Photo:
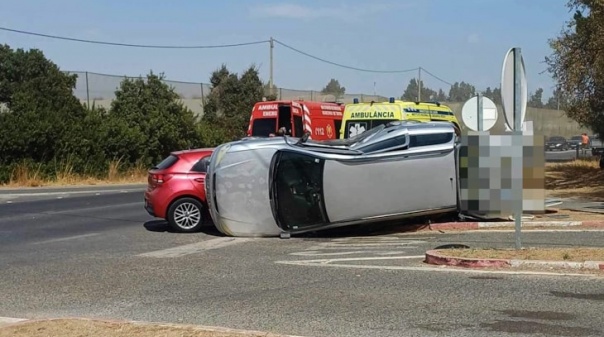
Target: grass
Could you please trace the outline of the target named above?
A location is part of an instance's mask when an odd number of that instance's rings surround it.
[[[34,166],[23,164],[19,165],[12,171],[10,181],[3,187],[29,187],[52,186],[81,185],[115,184],[124,183],[146,183],[148,168],[143,165],[138,165],[133,168],[123,169],[123,163],[119,159],[110,162],[104,174],[100,177],[92,175],[82,175],[74,173],[73,166],[68,162],[57,165],[52,179],[45,178],[41,169],[41,164]],[[604,170],[599,169],[599,164],[597,160],[580,159],[572,162],[558,163],[546,163],[545,170],[545,187],[549,197],[580,197],[597,201],[604,201],[604,184],[600,183],[604,180]]]
[[[599,163],[597,159],[582,159],[571,162],[561,163],[547,163],[545,173],[545,187],[548,192],[548,196],[553,197],[565,198],[572,197],[579,197],[596,201],[604,201],[604,186],[602,182],[604,178],[604,170],[599,169]]]
[[[44,176],[40,164],[33,166],[25,164],[20,164],[15,167],[11,174],[10,180],[1,187],[31,187],[54,186],[83,185],[115,184],[130,183],[146,183],[148,168],[140,164],[130,168],[124,169],[123,164],[120,159],[109,162],[104,174],[100,176],[96,175],[84,175],[75,173],[73,165],[68,162],[57,165],[52,179]]]
[[[219,329],[203,329],[198,327],[192,326],[165,324],[150,324],[119,322],[113,322],[97,320],[81,319],[57,319],[55,320],[44,320],[40,321],[24,322],[0,328],[0,337],[46,337],[50,336],[73,337],[93,336],[122,337],[153,337],[157,336],[168,337],[232,337],[245,336],[250,337],[271,336],[278,337],[278,335],[267,333],[243,333],[235,330]]]
[[[604,261],[604,248],[530,248],[517,250],[511,249],[452,249],[440,250],[444,255],[448,256],[466,258],[495,259],[510,259],[533,260],[556,261],[582,262],[589,261]]]

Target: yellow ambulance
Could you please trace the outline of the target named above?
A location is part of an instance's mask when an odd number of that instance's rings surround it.
[[[388,102],[367,102],[359,103],[358,99],[354,99],[352,104],[346,104],[344,110],[342,122],[339,135],[340,140],[352,137],[379,125],[394,121],[410,120],[423,121],[445,121],[453,123],[459,131],[460,125],[453,111],[449,107],[438,102],[415,102],[396,100],[391,97]]]

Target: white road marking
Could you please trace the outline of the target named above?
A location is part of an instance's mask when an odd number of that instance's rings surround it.
[[[242,243],[252,241],[252,238],[240,238],[227,237],[223,238],[218,238],[175,247],[167,249],[138,254],[137,256],[141,257],[172,258],[179,257],[214,249],[222,248],[228,246]]]
[[[321,260],[316,260],[312,263],[303,260],[301,261],[275,261],[275,263],[280,264],[307,266],[329,267],[340,268],[372,269],[389,270],[427,271],[448,272],[474,273],[479,274],[495,274],[518,275],[558,276],[569,276],[592,277],[602,277],[596,274],[564,273],[557,273],[533,271],[508,271],[492,270],[470,269],[461,269],[441,267],[423,267],[401,266],[362,265],[348,264],[343,264],[325,263],[330,260],[324,260],[320,263],[316,262]],[[398,258],[418,258],[413,256],[406,256]],[[376,258],[365,258],[365,260],[378,259]],[[352,260],[360,260],[358,259],[349,259]]]
[[[321,252],[317,250],[309,250],[307,251],[291,253],[288,255],[303,256],[325,256],[344,255],[361,254],[368,253],[368,251],[367,250],[357,251],[343,252],[327,253]],[[375,252],[375,254],[384,255],[404,254],[404,252],[400,251],[392,251],[390,252]]]
[[[21,193],[11,193],[9,192],[4,194],[4,196],[9,197],[34,196],[45,196],[58,195],[81,194],[85,194],[108,193],[119,193],[136,192],[140,192],[144,191],[144,188],[135,188],[137,189],[119,190],[95,190],[73,191],[67,191],[45,192]]]
[[[0,326],[16,323],[24,321],[28,320],[26,319],[19,318],[5,317],[0,317]]]
[[[90,234],[85,234],[67,237],[60,238],[47,240],[31,243],[34,244],[41,244],[58,242],[72,240],[84,238],[98,235],[99,233],[88,233]]]

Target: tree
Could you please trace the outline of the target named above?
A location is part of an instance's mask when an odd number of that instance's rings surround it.
[[[563,94],[559,88],[555,88],[552,94],[552,95],[544,106],[545,108],[550,109],[561,110],[564,106],[564,105],[568,103],[568,100]]]
[[[174,89],[163,82],[163,73],[159,76],[151,72],[145,78],[129,79],[122,81],[120,87],[115,93],[116,98],[112,101],[110,111],[104,126],[100,131],[101,138],[105,138],[107,143],[106,152],[109,157],[123,157],[131,163],[143,160],[146,165],[156,164],[173,151],[195,147],[200,145],[196,132],[196,119],[192,111],[179,101],[179,96]]]
[[[58,158],[66,158],[76,151],[85,151],[88,131],[81,122],[86,114],[86,110],[73,93],[76,82],[76,76],[63,73],[56,64],[47,59],[41,51],[36,49],[27,50],[19,49],[13,50],[7,45],[0,45],[0,104],[5,106],[0,116],[0,165],[11,165],[23,160],[31,160],[35,162],[48,162]]]
[[[325,95],[329,94],[333,95],[337,98],[341,98],[345,93],[346,88],[341,86],[338,80],[332,78],[328,83],[322,90],[321,93]]]
[[[223,65],[213,73],[211,79],[212,87],[205,106],[202,124],[198,128],[204,146],[215,146],[221,143],[245,137],[251,112],[254,104],[261,101],[264,96],[264,85],[259,77],[258,70],[253,64],[239,77],[236,73],[232,73]]]
[[[569,117],[577,121],[580,125],[590,127],[595,133],[604,134],[604,14],[604,2],[593,0],[570,0],[567,4],[568,8],[575,11],[573,17],[557,38],[549,40],[549,44],[552,50],[552,54],[545,58],[549,72],[559,87],[564,109]]]
[[[528,98],[527,106],[529,107],[538,108],[542,108],[544,107],[543,100],[543,90],[542,88],[538,88],[535,92],[536,93],[531,94],[529,100]]]
[[[443,90],[441,89],[439,89],[437,96],[437,101],[442,102],[447,100],[447,96]]]
[[[409,81],[406,89],[401,97],[401,100],[410,101],[417,101],[418,99],[418,80],[414,78]],[[433,100],[437,99],[438,93],[435,91],[425,86],[423,81],[419,81],[419,83],[421,86],[421,95],[420,99],[423,101]]]
[[[472,97],[476,94],[476,90],[474,86],[462,81],[463,82],[455,82],[451,87],[449,93],[449,101],[454,102],[464,102]]]

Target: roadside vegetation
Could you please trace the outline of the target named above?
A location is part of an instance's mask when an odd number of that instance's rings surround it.
[[[205,106],[206,113],[201,119],[180,102],[176,91],[162,81],[163,76],[152,73],[136,79],[125,79],[115,93],[116,98],[108,109],[82,104],[73,94],[77,76],[65,74],[39,50],[13,50],[7,45],[0,45],[0,185],[21,186],[40,186],[44,185],[137,182],[146,182],[146,170],[161,161],[170,151],[201,147],[211,147],[244,136],[253,104],[263,99],[263,84],[253,64],[240,75],[231,72],[223,65],[211,75],[212,90]]]
[[[604,170],[600,169],[598,159],[584,159],[561,163],[547,163],[545,169],[545,187],[549,196],[562,198],[573,197],[578,197],[595,201],[604,201],[604,187],[601,182],[604,180]]]

